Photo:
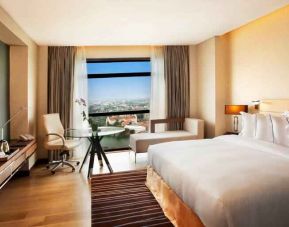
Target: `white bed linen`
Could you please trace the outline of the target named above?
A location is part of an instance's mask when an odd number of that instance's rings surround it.
[[[148,156],[149,164],[193,211],[198,215],[205,226],[212,227],[244,227],[289,226],[289,148],[266,142],[239,136],[230,135],[204,140],[184,141],[164,143],[150,146],[148,150]]]

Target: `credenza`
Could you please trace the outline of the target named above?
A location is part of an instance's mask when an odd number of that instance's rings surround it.
[[[24,171],[29,174],[30,170],[35,163],[36,161],[36,153],[37,145],[36,140],[28,141],[21,141],[13,140],[9,142],[10,147],[14,149],[20,149],[17,151],[15,151],[15,153],[9,160],[0,162],[0,189],[11,179],[16,172],[20,171]]]

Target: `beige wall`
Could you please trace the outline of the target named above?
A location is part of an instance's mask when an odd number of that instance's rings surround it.
[[[257,20],[226,35],[229,42],[229,50],[228,52],[231,89],[231,102],[235,104],[251,104],[251,100],[266,99],[289,99],[289,6],[269,15]]]
[[[24,113],[19,114],[12,122],[10,132],[11,138],[16,138],[22,133],[30,133],[36,136],[36,101],[37,95],[36,91],[37,87],[37,46],[33,41],[13,20],[0,6],[0,40],[11,46],[10,57],[10,77],[11,81],[10,88],[10,116],[14,114],[18,109],[24,106],[28,107],[28,110]]]
[[[289,6],[261,18],[242,27],[219,37],[215,37],[196,46],[197,70],[197,86],[198,90],[197,97],[198,108],[197,109],[198,117],[203,118],[206,122],[206,136],[211,137],[223,134],[226,131],[232,131],[232,117],[224,115],[224,104],[245,104],[252,105],[252,100],[269,99],[289,99]]]
[[[190,47],[189,45],[189,59],[190,85],[190,117],[197,117],[198,115],[198,110],[197,112],[198,106],[198,101],[197,80],[197,49],[195,45],[191,45]]]
[[[10,105],[10,113],[15,113],[22,107],[28,107],[28,57],[27,59],[28,54],[28,50],[27,46],[10,46],[10,73],[9,71],[10,77],[10,87],[9,91]],[[20,134],[25,134],[29,128],[28,111],[25,110],[18,114],[18,116],[10,124],[10,136],[15,139]]]
[[[205,137],[213,137],[215,134],[215,98],[216,100],[215,91],[215,48],[215,38],[206,41],[198,45],[197,46],[197,95],[198,99],[197,110],[197,117],[205,120]]]
[[[36,137],[37,133],[37,89],[38,77],[37,73],[38,57],[38,49],[37,45],[35,43],[27,45],[28,51],[28,103],[28,117],[29,127],[28,132]]]
[[[193,95],[195,95],[197,99],[197,117],[205,120],[205,135],[207,138],[211,138],[217,135],[222,135],[226,130],[225,118],[224,113],[224,106],[226,102],[227,96],[226,91],[227,79],[225,70],[224,65],[226,65],[223,51],[226,46],[225,39],[218,37],[214,37],[196,46],[196,52],[195,56],[196,60],[196,80],[195,78],[197,93],[195,94],[191,94],[191,101],[195,102]]]
[[[88,58],[121,58],[140,57],[149,57],[150,55],[150,46],[87,46],[86,48],[85,46],[86,56]]]
[[[226,127],[228,117],[224,114],[224,106],[228,103],[229,97],[230,85],[229,80],[229,76],[228,66],[227,68],[228,62],[229,62],[227,53],[228,51],[228,42],[226,37],[216,37],[215,40],[215,66],[216,64],[215,73],[216,76],[215,91],[216,98],[215,103],[215,111],[216,115],[215,124],[215,136],[218,136],[224,134],[227,130],[227,125]]]
[[[38,157],[41,158],[46,158],[47,156],[47,151],[44,149],[43,144],[45,133],[43,127],[42,116],[47,113],[47,94],[48,73],[48,47],[46,46],[39,46],[38,49],[38,73],[37,94],[37,117],[38,125],[37,129],[38,151]]]

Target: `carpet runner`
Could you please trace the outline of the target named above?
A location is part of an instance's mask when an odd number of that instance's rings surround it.
[[[138,170],[134,171],[131,171],[108,174],[94,175],[91,180],[91,186],[92,206],[91,212],[92,226],[103,227],[108,227],[112,226],[117,227],[136,227],[140,226],[153,227],[153,226],[168,227],[173,226],[164,214],[158,203],[145,184],[146,178],[146,170]]]

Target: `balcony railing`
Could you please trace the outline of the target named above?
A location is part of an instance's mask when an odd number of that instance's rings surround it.
[[[125,131],[116,135],[106,136],[102,139],[101,143],[105,150],[114,150],[129,149],[129,138],[131,134],[137,133],[144,132],[148,131],[149,123],[149,110],[135,110],[133,111],[110,112],[102,113],[90,113],[89,116],[93,118],[97,121],[99,126],[111,126],[124,127]]]

